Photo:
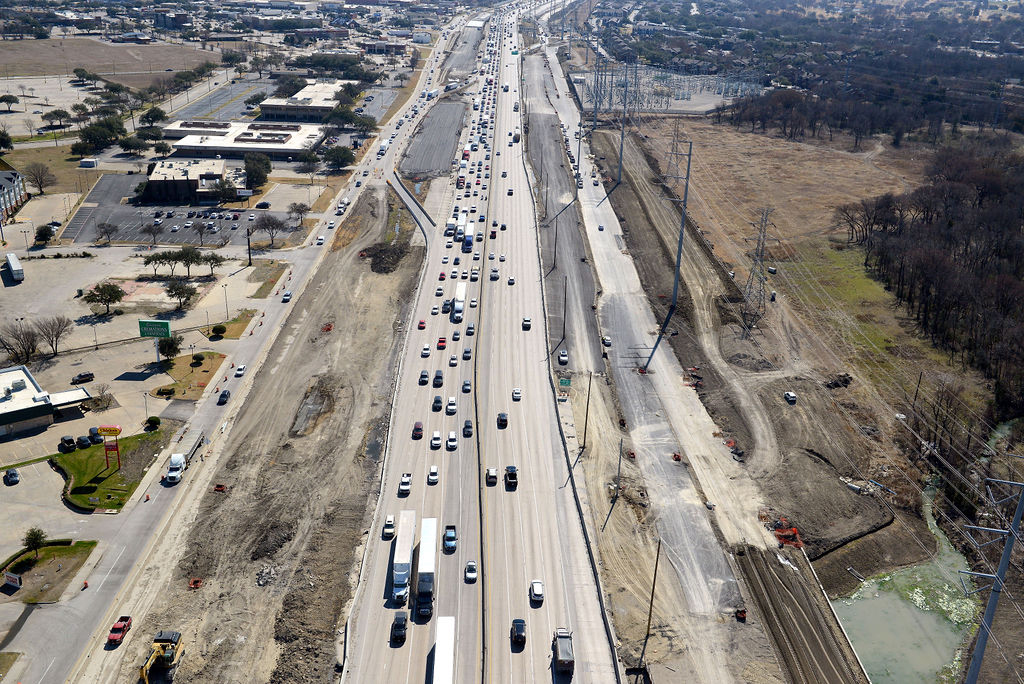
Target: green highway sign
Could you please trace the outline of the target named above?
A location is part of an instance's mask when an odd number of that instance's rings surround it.
[[[139,319],[140,337],[151,337],[162,338],[171,336],[169,321],[147,320]]]
[[[571,379],[569,378],[560,378],[559,381],[559,386],[571,386]]]

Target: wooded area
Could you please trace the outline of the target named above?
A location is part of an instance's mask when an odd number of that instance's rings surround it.
[[[1024,408],[1024,239],[1020,226],[1024,212],[1024,157],[1014,150],[1010,138],[992,136],[938,149],[929,170],[929,183],[905,195],[889,194],[840,207],[836,213],[837,222],[847,230],[850,242],[863,246],[866,265],[896,297],[936,345],[948,351],[950,360],[973,365],[993,379],[996,418],[1018,417]]]

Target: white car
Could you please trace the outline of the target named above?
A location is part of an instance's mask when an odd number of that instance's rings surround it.
[[[454,397],[449,397],[447,403],[445,411],[446,415],[453,415],[456,413],[457,409],[456,401]]]
[[[439,307],[434,305],[431,309],[431,314],[436,316],[439,312]]]
[[[398,489],[399,495],[408,495],[411,490],[411,473],[403,473],[401,477]]]
[[[439,478],[438,465],[431,465],[428,471],[427,480],[427,485],[437,485]]]
[[[428,345],[424,345],[421,351],[421,356],[422,358],[426,358],[430,356],[430,346]]]
[[[558,357],[558,363],[561,365],[567,365],[568,361],[568,352],[565,350],[560,350]]]
[[[501,255],[500,253],[499,260],[501,262],[505,262],[506,260],[506,256],[503,252]]]
[[[245,374],[246,368],[247,368],[245,364],[239,364],[236,368],[234,375],[236,377],[241,377]]]
[[[512,391],[512,401],[520,401],[522,397],[522,392],[520,388],[514,388]]]
[[[451,355],[449,361],[449,366],[452,367],[456,367],[458,363],[458,361],[457,356],[453,355]]]
[[[529,596],[531,601],[538,603],[542,603],[544,598],[544,592],[543,581],[536,579],[530,583]]]
[[[323,245],[325,242],[325,236],[321,235],[316,237],[316,245]]]
[[[446,449],[453,452],[457,447],[457,437],[456,432],[450,431],[447,438],[446,443]]]
[[[783,394],[784,398],[787,402],[791,404],[795,404],[797,400],[797,395],[790,391],[788,391]]]
[[[448,255],[446,255],[442,257],[442,264],[448,264],[450,259]]]
[[[439,431],[434,431],[431,438],[430,443],[430,449],[439,449],[441,446],[442,439]]]
[[[469,306],[472,308],[476,308],[478,305],[478,300],[475,298],[471,298]]]
[[[435,296],[439,297],[443,296],[444,292],[442,287],[437,287],[435,291]]]
[[[248,221],[255,221],[255,215],[253,214],[249,214],[248,217]]]
[[[490,260],[494,260],[495,258],[495,254],[494,252],[490,252],[488,258]]]
[[[477,565],[476,561],[471,560],[467,562],[465,570],[465,580],[468,584],[476,581],[478,577],[478,572]]]
[[[328,228],[331,229],[335,228],[335,220],[334,222],[333,220],[328,223]]]
[[[173,225],[171,228],[170,232],[177,232],[180,230],[180,226],[178,225]]]
[[[383,539],[391,539],[395,533],[395,523],[394,514],[386,516],[382,532]]]

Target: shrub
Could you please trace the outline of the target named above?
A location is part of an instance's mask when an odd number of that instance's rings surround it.
[[[160,426],[162,420],[157,416],[149,416],[146,421],[147,426],[154,429]]]
[[[227,329],[225,325],[221,324],[217,324],[212,327],[212,334],[220,336],[225,334]]]
[[[205,357],[204,354],[200,353],[195,353],[192,358],[195,363],[200,364],[204,361]]]
[[[124,314],[124,310],[119,308],[115,308],[113,311],[113,314],[118,316]]]

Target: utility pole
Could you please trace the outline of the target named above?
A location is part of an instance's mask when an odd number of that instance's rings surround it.
[[[656,558],[649,605],[649,610],[645,637],[642,651],[639,658],[638,667],[642,667],[649,637],[653,611],[653,604],[660,558],[661,540],[659,536],[656,554]]]
[[[567,275],[565,275],[563,283],[563,317],[562,340],[565,340],[566,334],[567,310]]]
[[[691,171],[692,151],[692,141],[688,141],[688,150],[685,154],[686,158],[686,172],[684,178],[684,190],[681,208],[681,217],[676,258],[674,268],[674,278],[672,299],[664,321],[660,329],[654,345],[648,358],[642,369],[646,372],[666,331],[677,306],[678,294],[678,286],[680,277],[681,257],[686,226],[687,216],[688,191]],[[678,133],[676,129],[673,136],[673,150],[670,154],[674,166],[678,167],[678,158],[683,155],[678,152]],[[677,178],[679,177],[670,175],[669,177]]]
[[[623,441],[620,436],[620,440],[618,452],[618,463],[616,479],[616,483],[615,500],[619,497],[621,489],[621,475],[622,453]]]
[[[989,501],[993,506],[997,506],[1012,498],[1013,494],[997,501],[988,485],[994,483],[1018,489],[1016,509],[1009,529],[997,529],[972,526],[964,526],[968,529],[995,533],[1004,537],[1004,547],[998,568],[995,575],[960,570],[960,573],[992,580],[991,590],[985,612],[982,618],[975,648],[965,681],[966,684],[973,684],[977,683],[995,612],[1004,584],[1015,541],[1019,535],[1021,522],[1024,515],[1024,482],[1010,481],[986,478],[986,486],[989,496]],[[979,544],[975,541],[976,546],[984,546],[992,541]]]
[[[589,417],[589,409],[593,372],[589,372],[586,407],[585,412],[585,418],[583,438],[581,449],[581,451],[585,449],[587,437]]]

